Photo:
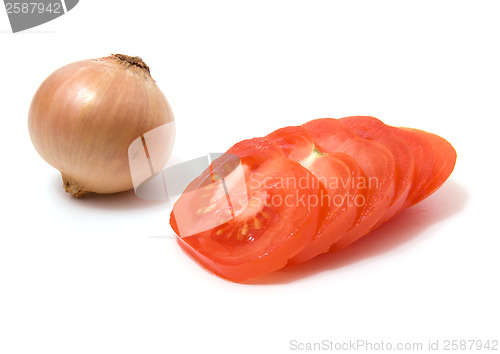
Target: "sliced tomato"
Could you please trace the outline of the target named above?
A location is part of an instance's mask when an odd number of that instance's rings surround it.
[[[418,196],[423,193],[433,177],[434,154],[433,149],[429,141],[415,133],[404,128],[391,127],[394,134],[404,140],[409,148],[415,162],[415,167],[413,173],[413,181],[406,201],[402,209],[409,207],[415,204]]]
[[[296,161],[313,173],[319,180],[325,188],[328,194],[321,199],[325,208],[326,216],[320,223],[318,232],[310,243],[288,262],[291,264],[301,263],[328,251],[333,243],[341,238],[354,223],[359,214],[361,209],[357,207],[355,198],[358,194],[358,189],[355,180],[363,173],[355,160],[346,154],[321,152],[315,144],[312,136],[306,128],[296,126],[279,129],[265,137],[272,140],[281,146],[288,158]]]
[[[346,247],[401,210],[425,198],[441,186],[453,170],[457,153],[446,140],[436,135],[415,129],[389,127],[373,117],[347,117],[339,120],[328,118],[314,120],[299,127],[287,127],[276,131],[263,138],[245,140],[235,145],[189,185],[174,206],[170,222],[174,231],[179,235],[178,242],[182,248],[207,269],[231,281],[242,282],[279,269],[287,264],[303,262],[322,253]]]
[[[263,138],[257,138],[240,142],[227,151],[239,157],[244,177],[238,181],[238,176],[234,177],[232,172],[224,178],[227,187],[234,192],[230,197],[233,208],[223,206],[221,188],[206,186],[199,193],[197,187],[201,181],[208,180],[211,172],[207,171],[193,182],[186,190],[194,193],[184,193],[175,204],[171,216],[171,226],[179,235],[178,242],[193,258],[214,273],[231,281],[240,282],[280,269],[312,240],[317,231],[319,220],[323,219],[324,215],[320,200],[324,192],[317,178],[298,163],[287,158],[280,147],[275,143]],[[181,222],[188,225],[191,221],[197,225],[196,234],[187,226],[184,233],[179,226]],[[222,222],[230,213],[235,213],[230,221],[214,226],[212,221],[222,217]],[[234,212],[236,203],[247,205],[238,212]],[[246,194],[241,193],[243,188]]]
[[[364,173],[364,179],[358,182],[358,188],[364,192],[357,194],[364,198],[362,210],[359,217],[345,235],[332,245],[331,251],[346,247],[350,244],[366,234],[379,222],[386,212],[394,197],[395,160],[390,150],[381,144],[371,140],[362,139],[338,120],[331,118],[324,118],[311,121],[303,125],[312,135],[315,142],[323,151],[344,153],[355,159]]]
[[[419,191],[410,203],[415,204],[426,198],[437,190],[445,182],[452,172],[455,166],[457,155],[455,150],[451,144],[445,139],[435,134],[420,130],[411,128],[399,128],[420,138],[423,139],[420,143],[424,146],[426,141],[430,146],[433,153],[433,158],[427,157],[429,161],[432,161],[432,177],[428,179],[424,185],[422,185]]]
[[[311,156],[315,151],[316,147],[312,135],[305,128],[298,126],[290,126],[278,129],[266,136],[266,138],[275,142],[280,146],[287,157],[295,161],[300,162],[305,160]]]
[[[394,133],[393,127],[388,126],[378,119],[370,116],[352,116],[339,119],[341,123],[350,129],[360,137],[364,139],[374,140],[388,148],[393,154],[395,161],[395,191],[393,199],[388,209],[379,224],[386,221],[391,218],[403,209],[403,207],[407,200],[414,178],[415,168],[414,159],[407,143],[401,138]]]

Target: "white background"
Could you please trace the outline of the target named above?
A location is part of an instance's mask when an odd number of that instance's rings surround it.
[[[500,7],[498,1],[161,1],[81,1],[70,13],[49,23],[18,34],[11,34],[6,14],[0,12],[0,117],[2,121],[1,157],[0,316],[0,354],[29,353],[292,353],[290,342],[369,340],[373,343],[422,342],[425,349],[429,340],[500,340],[498,199],[498,123],[500,116]],[[344,251],[320,257],[301,266],[274,273],[251,285],[234,284],[207,273],[179,249],[168,225],[169,207],[136,199],[133,192],[74,200],[63,191],[59,173],[40,158],[30,142],[27,126],[27,113],[31,98],[42,80],[57,68],[74,61],[113,54],[141,55],[150,66],[152,75],[169,100],[176,118],[178,135],[172,161],[183,161],[210,151],[223,151],[242,139],[262,136],[281,126],[301,124],[313,118],[371,114],[392,125],[416,127],[442,135],[454,145],[458,153],[457,168],[441,190]]]

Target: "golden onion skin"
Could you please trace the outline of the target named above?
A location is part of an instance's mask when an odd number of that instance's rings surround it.
[[[113,193],[129,190],[133,188],[128,159],[128,147],[136,138],[153,129],[174,120],[170,105],[150,75],[149,68],[140,58],[116,54],[104,58],[79,61],[60,68],[50,75],[40,86],[34,96],[29,110],[28,125],[31,139],[38,153],[51,165],[61,172],[65,189],[75,197],[80,197],[89,192],[104,194]],[[166,146],[156,146],[155,151],[165,151],[164,156],[154,156],[165,164],[169,158],[171,141],[166,140],[159,143]]]

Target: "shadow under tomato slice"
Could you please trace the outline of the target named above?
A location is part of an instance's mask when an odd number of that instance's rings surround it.
[[[280,269],[296,254],[308,244],[316,233],[319,220],[323,218],[320,200],[323,190],[313,174],[296,162],[287,159],[278,145],[263,138],[241,141],[227,152],[240,157],[244,173],[244,181],[237,182],[246,189],[246,207],[231,220],[206,230],[186,236],[180,233],[178,241],[181,247],[206,268],[222,277],[235,282],[243,282],[255,277]],[[171,216],[171,224],[173,229],[178,231],[178,219],[185,218],[196,219],[192,215],[197,214],[198,209],[189,207],[189,203],[183,203],[183,194],[174,206]],[[210,210],[198,214],[199,219],[211,219],[229,211],[209,208],[219,196],[215,194],[206,193],[200,197]]]

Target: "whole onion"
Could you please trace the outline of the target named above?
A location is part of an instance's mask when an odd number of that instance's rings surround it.
[[[49,76],[41,85],[34,96],[29,111],[28,125],[32,141],[39,154],[51,165],[61,172],[65,190],[75,197],[80,197],[89,192],[105,194],[133,189],[133,185],[129,167],[128,152],[129,145],[135,140],[147,132],[174,120],[173,114],[168,102],[150,75],[149,67],[138,57],[115,54],[104,58],[79,61],[60,68]],[[170,129],[168,134],[161,139],[155,139],[156,165],[165,164],[169,157],[175,133],[175,129]]]

